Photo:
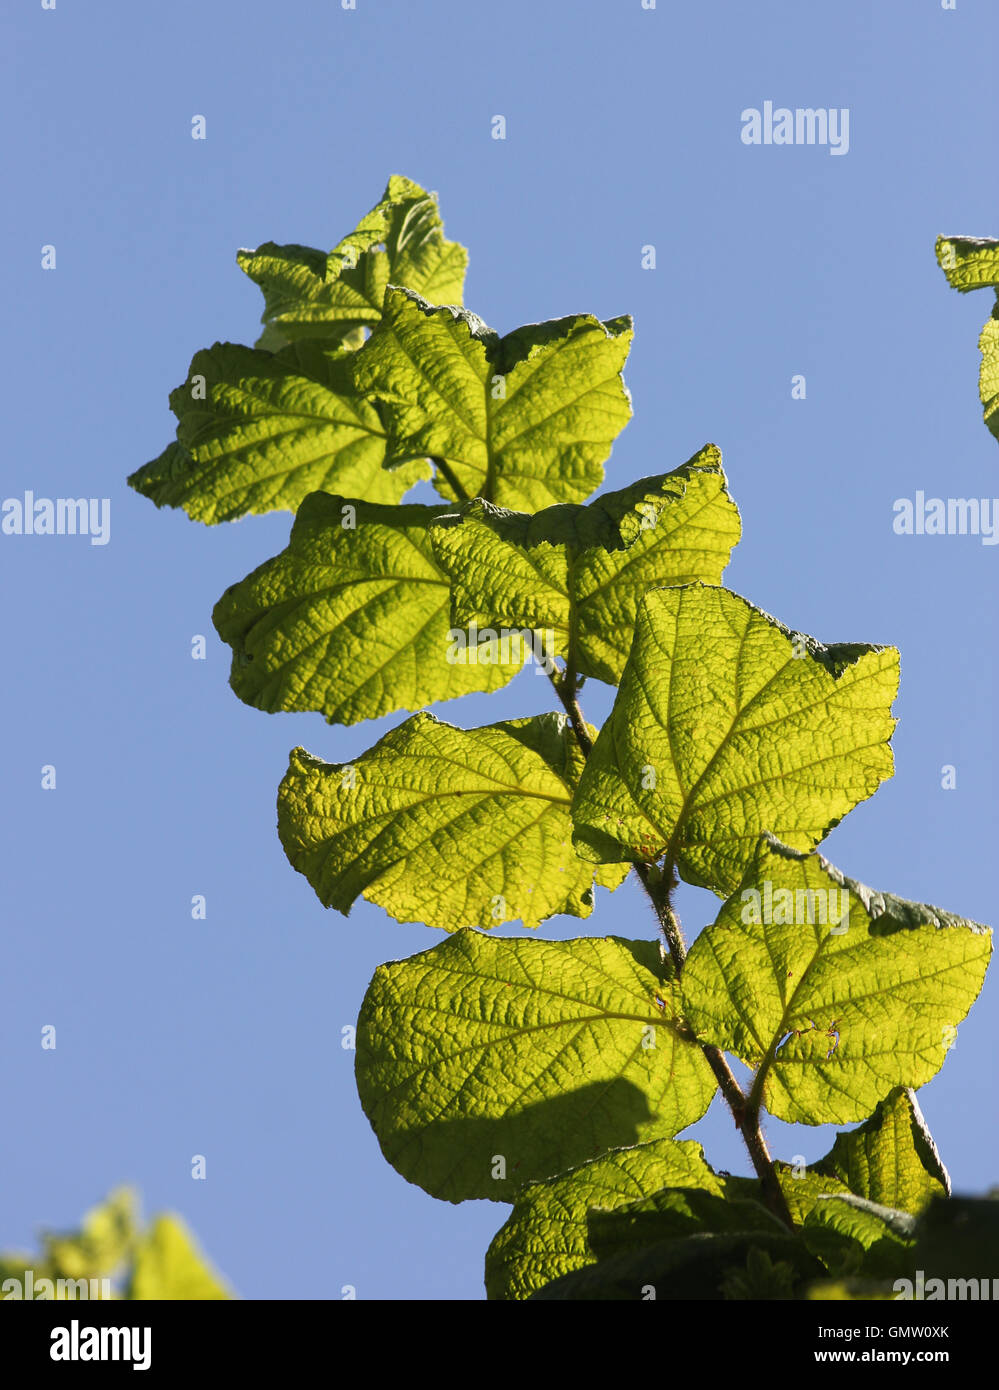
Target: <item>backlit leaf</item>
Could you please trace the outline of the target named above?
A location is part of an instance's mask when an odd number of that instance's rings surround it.
[[[470,312],[449,306],[435,306],[407,288],[392,288],[386,294],[382,321],[357,357],[355,379],[358,389],[382,403],[390,438],[389,461],[425,456],[445,461],[435,481],[443,497],[457,498],[451,477],[468,497],[480,496],[500,506],[534,512],[556,503],[582,501],[599,485],[613,441],[630,418],[630,399],[620,377],[632,336],[631,319],[621,318],[604,323],[586,314],[521,328],[502,338]]]
[[[657,1140],[613,1151],[568,1172],[525,1188],[517,1197],[512,1214],[494,1238],[486,1257],[486,1289],[491,1299],[523,1299],[560,1276],[597,1261],[590,1239],[590,1212],[605,1213],[652,1195],[664,1187],[697,1189],[721,1199],[724,1187],[706,1162],[700,1145],[691,1141]]]
[[[380,319],[385,290],[389,283],[404,285],[438,303],[461,304],[467,253],[462,246],[446,240],[435,197],[407,179],[393,175],[376,207],[329,254],[301,246],[264,243],[256,251],[240,250],[237,263],[265,294],[264,334],[257,346],[273,348],[301,338],[320,338],[334,345],[359,346],[365,330],[373,328]]]
[[[650,588],[695,581],[718,583],[740,531],[738,512],[728,493],[718,450],[709,445],[685,465],[666,475],[642,480],[625,489],[604,494],[586,505],[560,504],[531,515],[506,511],[479,500],[464,504],[455,514],[441,518],[431,529],[435,553],[453,583],[452,619],[457,624],[551,632],[555,656],[573,659],[576,673],[616,683],[620,678],[628,652],[639,601]]]
[[[382,906],[394,919],[453,930],[468,926],[490,927],[519,920],[531,928],[557,912],[586,918],[593,907],[594,866],[578,858],[572,849],[569,804],[582,759],[565,717],[554,713],[465,731],[423,712],[404,722],[349,765],[327,764],[296,748],[278,796],[278,829],[290,862],[307,877],[323,904],[346,913],[359,895]]]
[[[688,954],[683,973],[684,1006],[700,1038],[736,1055],[750,1067],[765,1069],[762,1097],[768,1111],[783,1120],[815,1124],[848,1122],[864,1118],[896,1087],[919,1087],[941,1068],[959,1025],[980,991],[991,950],[991,931],[942,910],[879,893],[844,876],[818,854],[799,854],[765,835],[740,888],[724,904],[715,923],[700,934]],[[878,1169],[889,1162],[890,1140],[873,1144]],[[843,1165],[847,1140],[832,1166]],[[854,1152],[852,1172],[864,1161]]]
[[[999,439],[999,240],[979,238],[940,237],[936,245],[937,258],[951,285],[962,292],[983,288],[996,288],[996,303],[979,339],[981,359],[979,388],[985,421],[992,433]]]
[[[274,510],[295,510],[307,494],[319,489],[383,503],[397,502],[414,483],[429,476],[429,465],[417,459],[392,470],[385,468],[386,440],[378,412],[355,394],[349,370],[353,354],[316,343],[298,343],[276,354],[232,344],[217,344],[194,355],[186,383],[171,393],[171,406],[179,421],[176,441],[128,479],[130,485],[159,506],[181,507],[194,519],[210,524]]]
[[[892,772],[890,708],[898,683],[898,654],[894,649],[857,644],[826,646],[790,631],[752,604],[725,589],[697,584],[650,591],[639,606],[635,635],[615,703],[588,761],[573,806],[579,852],[603,861],[667,859],[688,882],[727,894],[736,887],[764,828],[796,848],[810,849]]]
[[[702,1116],[717,1085],[700,1049],[686,1038],[676,1009],[677,989],[655,943],[625,941],[614,937],[553,941],[491,937],[465,930],[420,955],[379,967],[365,997],[357,1025],[356,1074],[361,1101],[387,1159],[405,1177],[450,1202],[478,1197],[509,1201],[523,1184],[558,1173],[614,1147],[670,1137]]]
[[[212,615],[220,637],[234,649],[230,683],[241,700],[263,710],[319,710],[330,723],[349,724],[473,692],[495,690],[511,679],[524,662],[523,642],[519,636],[489,647],[459,646],[449,638],[449,584],[435,560],[426,528],[436,509],[415,505],[388,507],[316,492],[301,505],[286,549],[225,592]]]

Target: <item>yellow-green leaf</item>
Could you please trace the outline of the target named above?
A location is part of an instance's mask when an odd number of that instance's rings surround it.
[[[524,643],[519,636],[480,652],[475,646],[460,648],[449,637],[449,584],[435,560],[426,525],[439,509],[415,505],[388,507],[318,492],[308,497],[299,510],[286,549],[225,592],[212,615],[220,637],[234,649],[230,680],[234,692],[249,705],[269,711],[320,711],[330,723],[350,724],[474,692],[497,690],[514,676],[524,662]]]
[[[999,438],[999,240],[982,238],[940,237],[936,245],[937,258],[951,285],[962,292],[983,288],[996,288],[996,301],[991,317],[984,326],[979,341],[981,357],[979,388],[986,423],[992,434]]]
[[[477,499],[434,523],[431,533],[437,558],[452,581],[452,620],[457,624],[547,632],[554,655],[571,660],[577,674],[615,683],[620,679],[629,648],[639,601],[650,588],[699,580],[717,584],[740,533],[739,513],[728,493],[718,450],[710,444],[680,468],[601,496],[586,505],[561,504],[531,515],[504,510]]]
[[[314,338],[351,347],[359,346],[365,330],[373,328],[380,319],[385,290],[389,283],[405,285],[439,303],[461,304],[467,253],[461,245],[445,240],[436,198],[405,177],[392,176],[380,201],[329,254],[299,245],[262,244],[256,251],[241,250],[236,257],[241,268],[263,290],[265,332],[257,346],[278,347],[293,339]]]
[[[163,1215],[155,1219],[138,1244],[128,1297],[134,1300],[206,1301],[231,1299],[232,1295],[198,1249],[193,1237],[183,1222],[176,1216]]]
[[[688,882],[726,894],[735,888],[764,828],[796,848],[811,849],[858,802],[871,795],[892,771],[890,706],[899,682],[896,649],[861,644],[828,646],[788,630],[767,614],[728,590],[696,584],[650,591],[639,606],[634,639],[612,712],[604,725],[582,777],[572,806],[579,852],[601,861],[654,861],[664,856]]]
[[[594,865],[577,858],[572,846],[569,802],[583,760],[564,716],[553,713],[465,731],[422,713],[406,721],[350,764],[328,764],[296,748],[278,795],[278,829],[289,861],[307,877],[323,904],[346,913],[359,895],[381,906],[395,919],[452,930],[468,926],[490,927],[519,920],[531,928],[557,912],[586,918],[593,907]]]
[[[655,1194],[664,1188],[695,1189],[722,1199],[725,1189],[704,1159],[701,1145],[692,1141],[658,1140],[614,1150],[571,1171],[527,1187],[517,1197],[512,1214],[491,1243],[486,1258],[486,1289],[490,1299],[524,1299],[561,1276],[597,1261],[591,1238],[591,1219]]]
[[[171,394],[171,406],[179,420],[176,442],[128,478],[129,485],[161,506],[182,507],[193,519],[211,524],[253,513],[295,509],[308,493],[319,489],[383,503],[397,502],[413,484],[431,475],[425,461],[411,461],[391,470],[386,468],[386,439],[378,411],[357,396],[350,377],[352,354],[317,343],[292,344],[276,354],[233,344],[218,344],[194,355],[187,381]]]
[[[387,1159],[404,1177],[443,1199],[489,1198],[508,1201],[526,1183],[554,1175],[614,1147],[670,1137],[702,1116],[717,1086],[701,1050],[686,1037],[677,1007],[678,990],[656,944],[610,937],[555,941],[491,937],[463,930],[431,950],[378,968],[362,1005],[357,1026],[356,1074],[361,1101]]]
[[[919,1087],[940,1070],[961,1021],[980,992],[991,950],[991,931],[942,910],[878,892],[847,878],[818,854],[799,853],[764,835],[739,889],[723,905],[715,923],[697,937],[682,971],[685,1008],[700,1039],[732,1053],[759,1072],[755,1088],[769,1111],[780,1119],[813,1124],[850,1122],[864,1118],[896,1087]]]
[[[450,306],[435,306],[409,289],[392,287],[386,293],[382,321],[357,357],[355,378],[358,388],[383,405],[390,439],[389,461],[425,456],[438,460],[437,489],[448,499],[479,496],[500,506],[533,512],[557,503],[582,501],[600,484],[613,441],[631,416],[630,399],[620,376],[632,339],[632,321],[625,317],[604,323],[586,314],[521,328],[501,338],[472,313]]]

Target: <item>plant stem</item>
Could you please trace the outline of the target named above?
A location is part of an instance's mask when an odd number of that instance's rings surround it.
[[[469,495],[459,482],[448,464],[442,457],[430,456],[430,460],[436,467],[454,493],[457,501],[469,501]]]
[[[574,733],[585,758],[589,756],[593,743],[579,704],[575,686],[575,676],[567,669],[564,673],[548,672],[551,683],[569,718]]]
[[[771,1155],[760,1125],[760,1106],[749,1103],[721,1050],[713,1045],[701,1043],[702,1050],[718,1082],[724,1098],[733,1114],[760,1182],[765,1203],[772,1213],[790,1229],[794,1230],[794,1222],[778,1180]]]
[[[680,922],[672,906],[672,892],[676,882],[675,872],[670,865],[665,872],[660,872],[658,867],[645,863],[635,863],[635,870],[655,910],[677,971],[678,977],[686,957],[686,945]]]
[[[742,1090],[723,1053],[718,1047],[697,1040],[739,1128],[761,1186],[763,1199],[768,1208],[784,1225],[793,1231],[794,1223],[778,1179],[760,1123],[763,1069],[758,1073],[748,1098]],[[681,925],[672,904],[672,894],[678,880],[674,864],[669,864],[661,871],[658,865],[640,862],[633,865],[655,911],[668,945],[677,981],[682,971],[687,951]],[[548,672],[553,687],[566,712],[584,757],[588,757],[594,745],[578,700],[574,655],[571,650],[565,670],[562,674]]]

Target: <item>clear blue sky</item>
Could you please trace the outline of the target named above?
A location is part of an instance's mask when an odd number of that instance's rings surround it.
[[[431,946],[440,934],[397,924],[364,903],[347,919],[326,911],[285,861],[274,830],[276,788],[296,743],[334,761],[357,755],[397,721],[329,729],[319,716],[262,715],[237,701],[209,614],[222,590],[286,544],[285,513],[209,529],[131,494],[123,479],[173,437],[167,397],[201,346],[255,340],[262,300],[233,257],[267,239],[331,247],[398,172],[438,191],[448,233],[471,248],[466,304],[499,330],[573,312],[635,315],[637,337],[626,375],[636,410],[607,467],[610,486],[678,465],[709,439],[720,445],[746,534],[726,575],[730,587],[820,640],[894,642],[903,653],[896,777],[830,835],[824,852],[854,878],[988,922],[996,909],[996,548],[971,537],[895,537],[891,503],[915,495],[999,497],[999,451],[980,421],[976,341],[989,298],[951,292],[933,259],[937,233],[997,235],[994,72],[999,16],[994,0],[869,0],[669,3],[647,12],[637,0],[358,0],[355,12],[332,0],[125,3],[22,0],[3,6],[5,368],[1,495],[111,497],[111,541],[0,535],[4,622],[2,834],[0,1247],[32,1243],[37,1225],[68,1226],[116,1183],[135,1182],[149,1211],[179,1210],[240,1294],[261,1298],[373,1297],[481,1298],[483,1250],[509,1208],[436,1203],[386,1165],[355,1097],[351,1055],[339,1046],[377,963]],[[994,974],[942,1072],[919,1096],[957,1189],[981,1191],[996,1180],[996,980]],[[850,151],[743,145],[740,112],[765,103],[850,109]],[[652,915],[629,886],[584,924],[559,918],[547,931],[654,935]],[[537,711],[541,687],[529,671],[500,695],[437,710],[467,726]],[[715,1108],[692,1132],[719,1167],[748,1171],[729,1117]],[[820,1157],[832,1135],[768,1123],[777,1155]],[[691,932],[715,915],[712,895],[684,888],[679,905]],[[208,636],[208,660],[190,660],[191,637]],[[57,1051],[41,1051],[42,1025],[57,1025]],[[207,1156],[207,1182],[190,1179],[194,1153]],[[492,115],[507,116],[507,141],[490,139]],[[41,791],[42,765],[57,766],[57,790]],[[941,790],[941,765],[956,765],[957,789]],[[190,919],[195,893],[207,895],[207,920]],[[192,115],[206,116],[207,140],[190,139]],[[807,400],[790,398],[795,373],[807,376]],[[44,244],[56,246],[57,269],[40,269]],[[658,268],[641,270],[641,247],[652,243]],[[607,712],[593,690],[587,716]]]

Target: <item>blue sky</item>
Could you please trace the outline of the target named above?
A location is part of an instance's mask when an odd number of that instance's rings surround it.
[[[831,833],[824,850],[851,877],[988,922],[995,912],[996,549],[974,536],[895,536],[892,502],[910,496],[999,497],[999,457],[976,400],[977,340],[989,297],[951,292],[933,258],[937,233],[998,235],[992,90],[999,14],[992,0],[841,0],[835,5],[597,0],[511,0],[499,7],[449,0],[322,2],[23,3],[1,15],[6,176],[3,495],[110,497],[111,542],[92,547],[85,537],[0,536],[5,636],[2,832],[0,1247],[32,1244],[37,1226],[69,1226],[116,1183],[134,1182],[148,1211],[178,1210],[240,1294],[261,1298],[417,1297],[481,1298],[483,1250],[509,1208],[437,1203],[389,1169],[360,1110],[342,1037],[376,964],[431,946],[440,935],[360,904],[348,920],[325,910],[285,861],[274,828],[275,791],[296,743],[332,761],[356,756],[398,721],[330,729],[318,715],[262,715],[237,701],[209,614],[222,590],[286,544],[287,513],[209,529],[131,494],[123,479],[173,437],[167,397],[199,347],[256,339],[261,296],[235,265],[235,249],[268,240],[331,247],[400,172],[439,192],[448,234],[471,248],[465,303],[498,330],[575,312],[635,315],[637,336],[626,374],[636,412],[607,463],[608,486],[675,467],[709,439],[720,446],[745,533],[726,576],[728,586],[818,639],[893,642],[903,654],[895,778]],[[981,1191],[996,1181],[994,978],[920,1102],[958,1190]],[[850,149],[744,145],[741,112],[765,103],[850,110]],[[437,709],[464,726],[537,712],[542,692],[529,670],[502,693]],[[652,916],[630,884],[583,924],[560,918],[543,931],[654,935]],[[693,1131],[718,1167],[749,1171],[729,1116],[715,1107]],[[832,1134],[768,1122],[775,1153],[819,1158]],[[682,888],[678,905],[691,934],[715,916],[712,895]],[[589,719],[607,713],[607,691],[586,691]],[[191,1155],[206,1155],[207,1181],[191,1181]],[[190,660],[193,635],[208,637],[208,660]],[[42,1025],[57,1025],[57,1050],[40,1049]],[[792,375],[806,375],[807,399],[791,400]],[[490,139],[493,115],[507,117],[507,140]],[[956,789],[941,789],[942,765],[957,767]],[[45,764],[57,767],[56,790],[40,789]],[[56,246],[56,269],[41,270],[42,246]],[[189,914],[196,893],[208,899],[204,922]],[[206,140],[190,139],[194,114],[207,120]],[[646,244],[656,246],[656,270],[640,268]]]

